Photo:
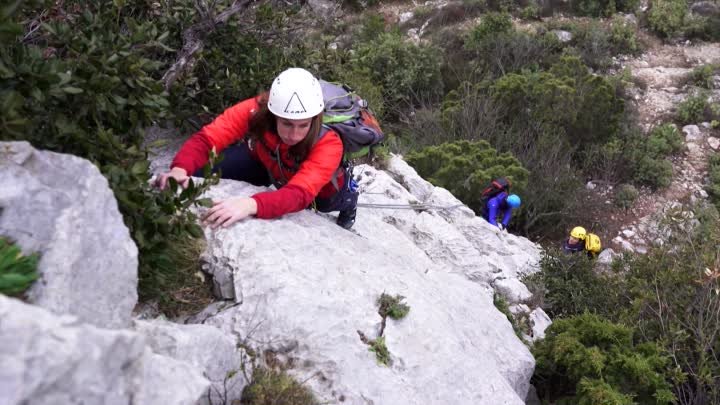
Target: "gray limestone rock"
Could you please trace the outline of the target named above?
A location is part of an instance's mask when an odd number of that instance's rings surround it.
[[[25,253],[39,252],[41,256],[38,267],[40,278],[29,291],[29,301],[59,314],[71,314],[97,326],[119,328],[130,324],[131,312],[137,301],[137,281],[138,251],[120,214],[116,200],[105,178],[96,167],[88,161],[74,156],[35,150],[28,142],[0,142],[0,176],[4,179],[0,192],[0,234],[16,241]]]
[[[0,380],[1,404],[6,405],[78,405],[87,404],[110,405],[154,405],[158,404],[177,405],[193,405],[209,385],[208,381],[186,363],[152,353],[146,345],[142,336],[129,330],[105,329],[81,322],[74,316],[53,314],[39,307],[0,295]]]
[[[241,371],[242,367],[249,368],[249,362],[244,352],[237,348],[236,339],[231,335],[226,334],[214,327],[206,325],[183,325],[159,319],[148,321],[135,321],[135,329],[145,337],[153,352],[190,364],[197,370],[201,370],[203,375],[213,384],[206,395],[203,395],[203,403],[210,405],[222,403],[226,403],[225,399],[239,399],[243,389],[247,383]]]
[[[408,166],[396,161],[392,177],[406,180],[423,198],[413,194],[386,173],[364,165],[356,168],[363,204],[399,204],[406,208],[360,207],[353,232],[336,227],[333,215],[301,211],[276,220],[247,219],[227,229],[207,230],[206,267],[210,273],[230,273],[238,304],[203,321],[237,337],[258,352],[280,353],[285,362],[293,365],[289,373],[309,385],[322,401],[337,401],[342,397],[347,404],[376,403],[428,404],[475,403],[523,404],[535,362],[525,346],[516,336],[508,320],[494,307],[489,283],[497,279],[514,279],[535,269],[539,255],[537,247],[529,241],[500,231],[478,218],[447,191],[426,184]],[[388,320],[383,334],[393,362],[390,367],[379,366],[357,332],[375,340],[381,322],[376,302],[381,293],[402,294],[411,309],[405,320]],[[250,195],[263,189],[234,181],[223,181],[209,192],[209,197],[221,198],[233,195]],[[423,204],[426,209],[406,209],[412,201]],[[447,209],[429,209],[430,205]]]

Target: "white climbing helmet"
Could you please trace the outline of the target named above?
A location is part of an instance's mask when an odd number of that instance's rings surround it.
[[[301,68],[290,68],[279,74],[272,83],[268,100],[268,109],[276,116],[288,119],[304,119],[311,118],[321,113],[324,109],[324,103],[321,85],[317,79],[309,72]]]

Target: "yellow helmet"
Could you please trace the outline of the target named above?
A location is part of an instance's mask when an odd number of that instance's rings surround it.
[[[574,228],[573,228],[570,234],[570,236],[576,239],[583,240],[585,239],[587,233],[585,229],[585,228],[579,226]]]

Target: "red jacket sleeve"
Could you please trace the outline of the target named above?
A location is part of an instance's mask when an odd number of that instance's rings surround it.
[[[314,145],[305,161],[301,165],[297,172],[281,190],[259,193],[253,196],[257,203],[257,217],[266,219],[278,217],[288,213],[299,211],[308,207],[325,185],[329,183],[340,165],[343,152],[343,146],[340,137],[333,131],[329,131]]]
[[[252,98],[243,101],[226,110],[211,123],[205,126],[191,137],[181,148],[171,164],[171,168],[178,167],[185,169],[190,175],[207,163],[210,150],[214,149],[218,154],[229,145],[243,138],[248,130],[250,121],[258,106],[256,99]]]

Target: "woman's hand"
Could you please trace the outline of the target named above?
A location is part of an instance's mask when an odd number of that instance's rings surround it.
[[[235,197],[219,201],[215,201],[214,204],[203,217],[203,223],[210,226],[214,229],[220,226],[226,228],[236,222],[257,213],[257,203],[253,198],[243,197]]]
[[[162,190],[166,188],[169,178],[174,178],[181,187],[186,188],[188,187],[190,177],[187,174],[186,170],[178,167],[174,167],[168,172],[162,174],[157,177],[154,184],[157,187]]]

